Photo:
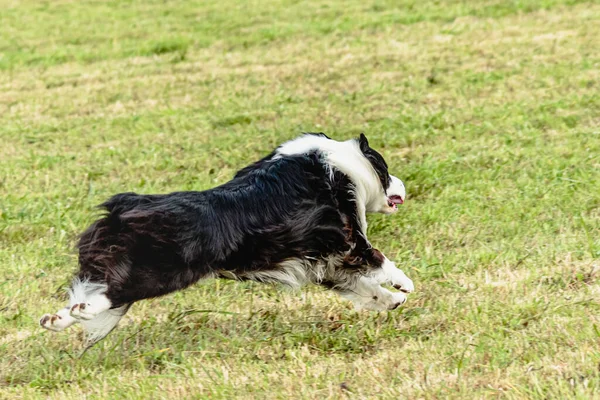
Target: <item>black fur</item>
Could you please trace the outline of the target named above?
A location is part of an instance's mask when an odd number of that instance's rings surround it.
[[[336,254],[343,260],[339,266],[351,274],[362,274],[370,269],[380,267],[383,260],[381,253],[373,249],[360,230],[350,179],[339,171],[333,171],[333,179],[319,151],[274,159],[274,152],[238,172],[233,180],[213,189],[200,192],[178,192],[164,195],[118,194],[99,206],[107,213],[83,233],[78,244],[80,269],[78,276],[83,280],[106,283],[108,290],[106,294],[115,309],[139,300],[163,295],[186,287],[204,277],[229,277],[233,272],[238,279],[251,277],[252,273],[276,270],[283,261],[291,259],[320,260]],[[390,185],[387,165],[381,155],[369,147],[365,136],[361,134],[359,147],[375,168],[384,189]],[[327,279],[319,283],[331,288],[344,284]]]
[[[365,157],[370,161],[374,168],[376,172],[384,190],[389,189],[391,182],[388,170],[388,166],[386,162],[382,156],[376,151],[370,147],[367,138],[362,132],[359,139],[360,148]]]

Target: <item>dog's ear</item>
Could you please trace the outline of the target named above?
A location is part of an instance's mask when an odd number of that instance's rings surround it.
[[[359,143],[360,149],[363,151],[367,151],[365,150],[369,149],[369,144],[367,138],[364,134],[365,133],[361,133],[359,139]]]

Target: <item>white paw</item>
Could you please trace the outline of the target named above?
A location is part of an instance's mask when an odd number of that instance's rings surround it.
[[[412,293],[414,290],[414,284],[412,280],[405,275],[403,271],[397,270],[398,272],[394,276],[391,282],[392,286],[402,292],[407,293]]]
[[[390,309],[390,305],[380,301],[374,298],[373,300],[367,302],[355,303],[354,302],[355,308],[356,310],[379,311],[384,311],[388,309]]]
[[[55,314],[51,315],[52,314],[44,314],[41,318],[39,322],[39,323],[41,327],[52,331],[59,331],[63,329],[59,327],[57,325],[58,321],[59,322],[61,317]]]
[[[411,279],[406,276],[403,271],[397,268],[394,263],[386,259],[382,266],[382,270],[383,274],[388,282],[395,288],[405,293],[410,293],[414,291],[414,284]]]
[[[76,321],[71,318],[67,313],[68,309],[64,309],[59,311],[55,314],[46,314],[42,316],[39,322],[40,326],[46,329],[57,332],[61,331],[75,323]]]
[[[77,303],[72,306],[70,310],[70,316],[77,319],[90,320],[94,318],[95,314],[89,312],[90,304],[84,303]]]
[[[361,302],[355,302],[355,308],[359,310],[381,311],[392,310],[396,309],[407,301],[407,295],[401,292],[392,293],[381,287],[378,294],[374,295],[368,300],[363,299]]]
[[[404,293],[400,292],[396,292],[398,293],[393,293],[390,306],[389,305],[388,310],[393,310],[404,304],[407,300],[407,296]]]

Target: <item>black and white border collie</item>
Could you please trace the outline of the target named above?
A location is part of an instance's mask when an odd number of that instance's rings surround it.
[[[309,133],[283,144],[266,157],[239,171],[232,180],[218,187],[200,192],[179,192],[163,195],[117,194],[100,206],[107,212],[83,233],[78,244],[80,270],[72,282],[69,305],[56,313],[44,315],[39,322],[42,327],[54,331],[60,331],[78,322],[87,329],[89,342],[93,343],[103,338],[112,330],[134,302],[167,294],[185,288],[202,279],[221,278],[281,283],[296,288],[309,283],[317,284],[333,290],[352,301],[359,309],[392,310],[406,301],[406,294],[414,290],[413,282],[367,240],[366,212],[393,213],[405,199],[405,189],[402,181],[388,173],[388,167],[382,156],[370,147],[365,136],[342,142],[335,141],[322,134]],[[400,291],[393,292],[383,288],[381,284],[390,284]]]

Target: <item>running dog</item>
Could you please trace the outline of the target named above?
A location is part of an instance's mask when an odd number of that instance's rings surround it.
[[[406,197],[404,183],[390,174],[384,158],[370,146],[365,136],[341,142],[333,140],[321,133],[308,133],[281,145],[264,158],[240,170],[231,181],[210,190],[154,195],[127,193],[117,194],[101,205],[106,212],[81,235],[78,245],[80,269],[71,285],[69,306],[53,314],[45,314],[40,321],[41,327],[54,331],[60,331],[78,322],[88,331],[88,339],[92,344],[103,338],[112,330],[134,302],[164,295],[187,287],[200,280],[218,278],[280,283],[295,288],[311,283],[326,287],[349,299],[360,309],[379,310],[395,309],[406,301],[406,294],[414,290],[413,282],[368,241],[366,213],[394,213]],[[389,284],[400,291],[394,292],[383,288],[381,284]]]

